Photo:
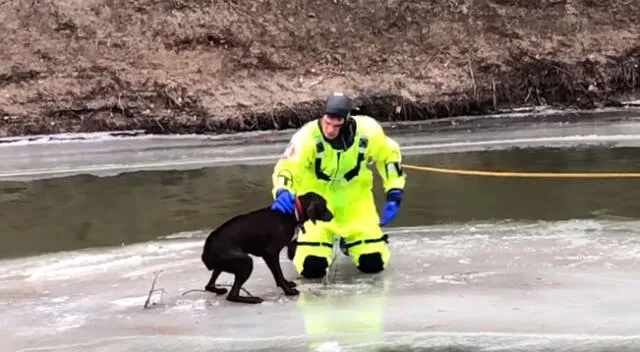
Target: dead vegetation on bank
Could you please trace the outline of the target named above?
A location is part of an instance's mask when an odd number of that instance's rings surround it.
[[[498,108],[546,104],[587,108],[616,105],[618,95],[640,87],[640,8],[634,0],[595,1],[589,0],[496,0],[378,1],[365,3],[361,1],[141,0],[7,0],[0,16],[0,103],[0,135],[140,129],[156,133],[221,132],[294,127],[317,116],[327,91],[344,90],[356,96],[364,111],[384,120],[405,120],[491,112]]]

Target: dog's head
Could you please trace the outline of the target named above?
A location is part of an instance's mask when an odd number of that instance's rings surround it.
[[[309,192],[298,196],[302,207],[303,213],[301,216],[301,220],[304,222],[310,219],[314,224],[318,221],[325,221],[327,222],[332,220],[334,216],[331,211],[327,207],[327,203],[325,199],[320,195],[314,192]]]

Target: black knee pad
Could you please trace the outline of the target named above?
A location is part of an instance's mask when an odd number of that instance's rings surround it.
[[[328,262],[326,258],[311,255],[306,257],[303,263],[303,269],[301,275],[309,279],[315,279],[324,277],[328,266]]]
[[[360,255],[358,269],[363,272],[371,274],[381,272],[384,268],[384,264],[380,253],[376,252],[377,253],[372,253],[364,254]]]

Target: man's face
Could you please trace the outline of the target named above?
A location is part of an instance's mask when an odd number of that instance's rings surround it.
[[[331,140],[337,137],[341,129],[344,124],[345,120],[344,118],[325,114],[321,119],[321,125],[322,131],[324,135],[327,139]]]

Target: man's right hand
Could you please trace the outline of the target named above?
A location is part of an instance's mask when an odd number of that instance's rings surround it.
[[[285,214],[290,213],[294,213],[295,201],[295,197],[291,192],[286,189],[279,189],[276,193],[276,197],[270,209],[279,211]]]
[[[391,189],[387,194],[387,200],[383,209],[383,213],[381,219],[380,226],[385,226],[394,219],[398,212],[404,191],[400,189]]]

